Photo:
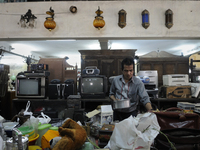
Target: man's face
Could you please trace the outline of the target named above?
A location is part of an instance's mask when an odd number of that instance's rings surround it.
[[[128,79],[132,78],[134,72],[133,67],[133,65],[124,65],[124,68],[122,72],[123,72],[123,75],[125,80],[130,80]]]

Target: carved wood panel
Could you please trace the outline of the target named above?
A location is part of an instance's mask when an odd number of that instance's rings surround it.
[[[189,74],[189,62],[188,57],[163,57],[165,58],[156,57],[148,58],[141,57],[139,58],[138,71],[143,70],[157,70],[158,74],[158,86],[162,86],[163,85],[163,81],[162,76],[168,74]]]

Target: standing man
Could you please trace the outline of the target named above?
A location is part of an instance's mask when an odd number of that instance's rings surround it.
[[[129,108],[117,109],[114,110],[114,120],[118,120],[121,121],[124,119],[128,118],[130,115],[135,116],[136,116],[138,112],[138,106],[140,101],[143,105],[144,105],[148,112],[152,110],[151,102],[150,102],[148,94],[145,89],[144,85],[141,80],[132,75],[134,74],[134,62],[132,57],[128,57],[124,59],[121,64],[122,70],[122,75],[120,75],[114,78],[111,85],[110,90],[109,97],[114,101],[126,99],[130,99],[130,103],[131,105]]]

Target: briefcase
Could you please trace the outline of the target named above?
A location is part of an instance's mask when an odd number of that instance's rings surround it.
[[[172,108],[169,108],[164,111],[158,112],[153,112],[156,114],[158,122],[161,128],[160,130],[168,129],[179,128],[185,128],[200,129],[200,116],[198,114],[194,113],[184,113],[183,109],[178,108],[174,107],[170,107]]]

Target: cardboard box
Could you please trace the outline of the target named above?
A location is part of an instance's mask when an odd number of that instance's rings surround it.
[[[85,115],[89,118],[94,117],[95,115],[96,119],[94,120],[98,120],[102,127],[103,124],[109,124],[113,123],[113,113],[112,106],[110,105],[102,105],[101,108],[101,110],[96,110],[96,109],[91,112],[90,112],[87,114]]]
[[[115,125],[111,124],[104,124],[100,130],[99,131],[99,139],[100,143],[106,142],[107,144],[108,142],[109,141],[115,127]]]
[[[101,117],[101,125],[106,124],[111,124],[113,121],[113,113],[112,106],[110,105],[102,105],[101,108],[101,115],[100,113]]]
[[[171,98],[169,99],[174,98],[191,98],[191,86],[162,86],[161,88],[160,86],[159,93],[159,97],[164,98]]]

